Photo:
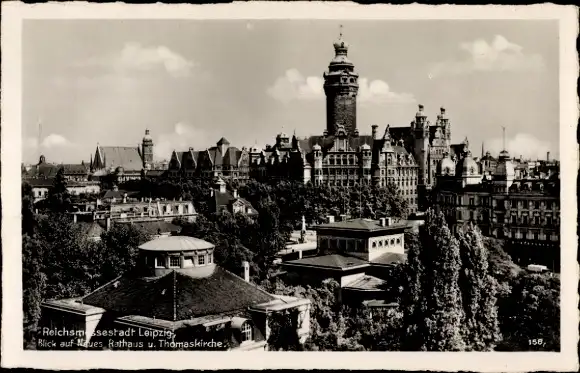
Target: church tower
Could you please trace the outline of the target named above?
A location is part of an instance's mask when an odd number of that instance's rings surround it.
[[[148,129],[146,129],[145,134],[142,141],[142,152],[143,164],[145,168],[149,168],[153,162],[153,142],[152,138]]]
[[[341,32],[338,40],[334,42],[335,56],[329,65],[328,72],[323,73],[324,81],[324,90],[326,95],[327,109],[327,125],[325,135],[334,136],[339,125],[343,126],[349,136],[358,136],[358,131],[356,125],[356,104],[358,89],[358,74],[354,72],[354,64],[347,58],[348,45],[342,38],[342,25]]]

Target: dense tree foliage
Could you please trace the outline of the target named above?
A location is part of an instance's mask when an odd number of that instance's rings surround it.
[[[46,215],[35,215],[31,226],[23,226],[23,249],[22,253],[23,263],[23,301],[25,341],[25,347],[34,346],[34,335],[40,315],[40,305],[44,300],[76,297],[84,295],[134,267],[137,251],[137,247],[150,238],[131,226],[114,227],[111,231],[104,233],[100,242],[90,241],[80,228],[65,214],[53,212]]]
[[[377,218],[385,216],[392,216],[401,217],[406,215],[407,207],[407,202],[403,199],[395,186],[379,187],[363,184],[350,188],[342,187],[316,186],[293,181],[282,181],[270,184],[262,183],[255,181],[250,181],[246,184],[228,183],[229,190],[237,189],[240,195],[248,200],[255,206],[264,205],[267,201],[278,206],[280,224],[297,227],[303,215],[308,222],[321,223],[325,221],[328,215],[336,216],[345,214],[355,217]],[[212,182],[203,179],[195,181],[177,178],[154,181],[146,179],[124,183],[120,188],[139,191],[142,197],[192,200],[198,212],[205,215],[208,211],[208,204],[211,197]]]
[[[497,287],[497,282],[489,273],[489,257],[487,248],[483,245],[483,240],[480,230],[475,226],[470,224],[465,231],[458,234],[462,267],[459,279],[465,318],[462,328],[467,351],[488,351],[493,350],[500,339],[496,301]]]
[[[461,332],[461,327],[464,317],[460,288],[458,282],[461,265],[461,261],[458,241],[451,233],[446,223],[443,215],[429,211],[427,215],[425,225],[420,231],[419,240],[421,245],[415,245],[414,252],[410,253],[410,282],[409,294],[410,298],[405,306],[410,308],[410,312],[406,319],[408,336],[404,348],[412,350],[441,351],[460,351],[464,349],[465,345]]]
[[[505,297],[500,300],[499,312],[501,329],[503,336],[503,342],[498,349],[512,351],[524,351],[531,350],[554,351],[560,351],[560,277],[556,274],[541,274],[521,272],[512,284],[510,296]]]

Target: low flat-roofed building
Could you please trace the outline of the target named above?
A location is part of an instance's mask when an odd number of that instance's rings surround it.
[[[411,229],[412,225],[405,220],[397,220],[390,218],[381,218],[379,221],[359,218],[324,224],[315,227],[318,252],[316,256],[282,262],[281,265],[290,281],[297,281],[309,283],[317,283],[330,278],[336,280],[341,286],[341,298],[345,301],[354,301],[359,302],[385,298],[386,283],[389,279],[390,268],[407,260],[404,247],[404,234]]]

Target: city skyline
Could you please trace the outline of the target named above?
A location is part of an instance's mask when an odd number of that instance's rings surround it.
[[[468,137],[473,155],[480,155],[482,141],[492,154],[497,154],[502,148],[502,126],[507,127],[506,146],[512,155],[544,159],[548,150],[554,159],[559,157],[558,31],[556,22],[547,21],[234,21],[25,21],[23,38],[23,162],[32,163],[43,153],[49,162],[73,163],[88,160],[97,145],[137,146],[146,128],[150,130],[155,144],[155,159],[169,159],[172,150],[203,149],[212,146],[222,135],[237,147],[273,144],[276,134],[282,131],[302,137],[323,133],[326,119],[322,75],[333,55],[332,43],[338,38],[339,25],[343,24],[343,38],[350,44],[349,57],[359,75],[358,128],[361,134],[370,134],[372,124],[378,124],[381,134],[386,126],[408,126],[421,103],[433,124],[441,106],[446,107],[452,126],[452,142],[457,143]],[[42,139],[38,139],[39,120],[42,124]],[[58,40],[64,47],[53,48]]]

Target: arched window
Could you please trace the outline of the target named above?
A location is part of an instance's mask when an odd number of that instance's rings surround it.
[[[253,340],[253,329],[249,322],[245,322],[242,326],[241,331],[241,338],[242,342],[246,341],[250,341]]]

